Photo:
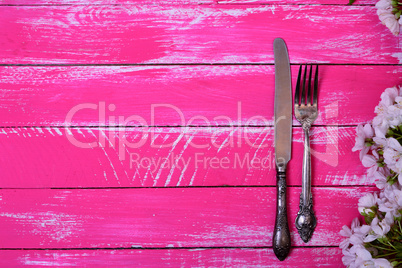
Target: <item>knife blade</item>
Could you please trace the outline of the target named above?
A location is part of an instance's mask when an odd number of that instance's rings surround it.
[[[275,159],[277,175],[277,199],[276,216],[273,243],[273,250],[278,259],[282,261],[286,258],[290,250],[291,241],[287,217],[286,192],[286,171],[287,165],[291,158],[292,124],[292,92],[291,83],[290,66],[287,48],[284,40],[280,38],[276,38],[273,45],[274,49],[275,79],[275,95],[274,112],[275,120],[274,125],[275,131],[274,135],[275,145]]]

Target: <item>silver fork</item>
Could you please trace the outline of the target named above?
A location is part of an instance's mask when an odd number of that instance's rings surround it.
[[[295,224],[302,239],[305,243],[309,241],[316,226],[316,218],[313,209],[313,203],[311,189],[311,166],[310,147],[309,130],[312,124],[318,116],[317,101],[318,77],[318,64],[316,66],[313,91],[311,87],[313,65],[310,66],[309,77],[307,84],[307,95],[306,92],[306,76],[308,68],[306,63],[304,73],[303,80],[301,80],[302,70],[303,66],[301,64],[299,71],[295,94],[295,117],[301,124],[304,131],[304,151],[303,158],[302,181],[302,192],[301,192],[299,209]],[[313,98],[311,98],[312,90],[313,92]],[[302,90],[300,95],[300,85]]]

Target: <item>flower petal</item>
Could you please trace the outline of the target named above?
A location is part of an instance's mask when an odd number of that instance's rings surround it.
[[[362,160],[362,163],[364,167],[373,167],[371,166],[376,165],[376,161],[377,161],[374,156],[370,155],[365,155]]]

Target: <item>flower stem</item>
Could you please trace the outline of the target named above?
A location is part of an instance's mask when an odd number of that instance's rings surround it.
[[[381,249],[388,251],[391,250],[389,248],[385,248],[377,245],[373,245],[372,243],[367,243],[369,244],[373,247]]]
[[[394,246],[388,241],[388,243],[391,247],[395,249],[396,252],[397,250],[395,246]]]
[[[387,256],[394,255],[395,253],[396,252],[392,252],[390,253],[384,254],[375,256],[375,258],[381,258]]]

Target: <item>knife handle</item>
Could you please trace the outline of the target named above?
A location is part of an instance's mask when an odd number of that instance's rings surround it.
[[[277,201],[276,216],[274,233],[273,242],[273,250],[278,259],[282,261],[286,258],[290,250],[291,241],[290,236],[287,217],[286,192],[286,167],[284,168],[277,169]]]

